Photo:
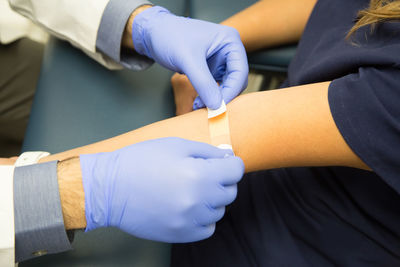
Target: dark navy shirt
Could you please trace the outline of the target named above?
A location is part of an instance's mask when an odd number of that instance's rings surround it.
[[[355,22],[359,11],[369,6],[369,0],[320,0],[315,6],[298,47],[298,51],[289,68],[288,79],[283,86],[291,86],[326,81],[333,81],[329,88],[329,103],[333,117],[342,135],[352,150],[388,184],[400,194],[400,22],[387,22],[378,26],[372,34],[370,26],[365,27],[356,32],[351,42],[344,38]]]
[[[298,47],[297,53],[289,68],[288,78],[283,87],[327,81],[331,81],[328,97],[332,115],[343,137],[356,154],[372,168],[374,172],[344,167],[311,167],[274,169],[247,174],[238,185],[238,197],[227,211],[223,219],[217,224],[216,233],[210,238],[200,242],[173,246],[172,266],[356,266],[400,266],[400,69],[400,23],[386,23],[376,28],[375,34],[369,34],[369,27],[359,30],[353,40],[357,45],[345,40],[345,36],[354,24],[358,11],[369,6],[369,0],[320,0],[315,6]]]

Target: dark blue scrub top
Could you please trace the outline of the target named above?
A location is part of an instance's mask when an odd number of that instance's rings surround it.
[[[369,6],[369,0],[320,0],[315,6],[298,47],[298,51],[289,68],[288,78],[283,87],[326,81],[333,81],[330,86],[328,95],[331,111],[336,124],[344,138],[353,151],[389,185],[398,193],[400,193],[400,56],[400,22],[387,22],[376,27],[375,32],[371,34],[371,27],[365,27],[359,30],[353,37],[352,42],[344,39],[347,33],[355,23],[358,11]]]
[[[238,197],[217,225],[216,232],[212,237],[203,241],[187,244],[173,245],[172,266],[353,266],[400,266],[400,73],[399,69],[400,55],[400,23],[386,23],[376,28],[375,34],[369,34],[369,27],[359,30],[353,40],[357,45],[345,40],[345,36],[354,24],[358,11],[369,6],[369,0],[320,0],[312,13],[298,47],[297,53],[289,68],[288,78],[283,87],[327,81],[331,81],[328,98],[333,117],[342,135],[354,152],[372,168],[375,172],[343,167],[313,167],[276,169],[247,174],[238,185]]]

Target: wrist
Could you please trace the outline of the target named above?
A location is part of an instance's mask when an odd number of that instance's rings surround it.
[[[85,210],[85,196],[83,188],[79,157],[74,157],[59,162],[57,168],[57,172],[60,196],[65,228],[68,230],[71,229],[81,229],[86,227]]]
[[[85,154],[81,154],[79,159],[82,178],[82,182],[84,193],[84,202],[86,225],[85,231],[90,231],[95,229],[104,227],[115,226],[110,219],[110,213],[113,209],[111,201],[113,194],[113,189],[115,179],[116,171],[118,171],[118,153],[114,152],[103,152],[105,153]]]
[[[14,165],[18,157],[11,157],[9,158],[0,158],[0,165]]]
[[[147,4],[145,5],[143,5],[135,9],[130,16],[125,27],[125,30],[122,39],[122,46],[127,48],[134,49],[135,49],[132,36],[132,30],[133,22],[136,16],[143,11],[154,6]]]
[[[132,21],[131,27],[132,27],[131,35],[135,51],[140,54],[148,57],[154,60],[152,53],[152,37],[157,37],[159,29],[169,23],[164,20],[165,16],[172,15],[168,10],[162,7],[158,6],[154,6],[151,8],[147,8],[147,10],[142,10],[139,15],[138,13]]]

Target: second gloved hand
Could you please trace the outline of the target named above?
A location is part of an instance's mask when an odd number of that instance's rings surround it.
[[[145,10],[135,17],[132,27],[132,33],[133,43],[136,51],[151,58],[168,69],[187,75],[200,97],[194,103],[194,109],[206,106],[212,109],[218,109],[223,99],[227,104],[247,87],[248,67],[246,52],[237,31],[233,28],[204,21],[181,17],[173,15],[167,10],[161,7],[156,6]]]
[[[230,204],[235,198],[237,193],[236,183],[241,179],[244,171],[244,166],[241,159],[232,155],[229,150],[222,150],[207,144],[176,138],[163,138],[139,143],[111,152],[85,155],[81,155],[80,159],[85,197],[85,210],[87,225],[86,231],[102,227],[114,226],[137,237],[164,242],[190,242],[203,239],[212,235],[215,229],[215,222],[223,217],[226,205]]]

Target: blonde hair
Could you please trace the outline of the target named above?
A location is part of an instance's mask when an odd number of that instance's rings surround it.
[[[400,20],[400,0],[371,0],[368,8],[363,10],[359,11],[358,15],[358,19],[355,25],[351,28],[346,37],[348,40],[356,31],[362,27],[370,25],[371,27],[371,32],[373,32],[377,24],[388,21],[395,20]]]

